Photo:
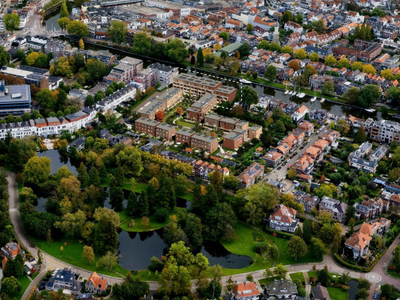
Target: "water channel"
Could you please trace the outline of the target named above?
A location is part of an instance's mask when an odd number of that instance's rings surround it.
[[[162,229],[158,230],[140,233],[120,231],[119,236],[119,249],[120,259],[119,264],[124,268],[130,270],[141,270],[146,269],[150,263],[150,259],[154,256],[160,258],[165,254],[167,247],[162,238]],[[251,265],[251,258],[246,256],[236,255],[231,253],[224,248],[221,243],[217,242],[209,243],[203,245],[201,252],[208,258],[210,265],[214,265],[218,264],[227,268],[243,268]],[[77,175],[77,168],[71,164],[69,158],[60,155],[57,150],[48,150],[46,151],[37,153],[38,157],[47,157],[51,159],[51,173],[54,174],[60,168],[65,165],[75,175]],[[46,212],[45,206],[48,198],[42,197],[38,199],[37,211]],[[190,208],[190,202],[184,199],[177,198],[177,206],[183,208]],[[108,195],[103,206],[111,209]],[[125,200],[129,196],[129,191],[124,190]],[[124,208],[126,207],[127,199],[123,203]]]
[[[56,11],[46,16],[43,21],[43,26],[45,27],[46,31],[50,31],[57,30],[55,31],[61,30],[61,29],[57,22],[60,16],[60,12],[58,11]]]

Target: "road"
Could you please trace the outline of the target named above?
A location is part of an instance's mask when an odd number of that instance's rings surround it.
[[[37,257],[37,250],[29,239],[22,225],[18,208],[19,204],[18,197],[18,188],[14,178],[14,174],[10,172],[7,172],[9,199],[9,212],[11,221],[13,224],[16,237],[19,243],[23,245],[33,256]],[[395,286],[399,286],[400,280],[387,275],[384,270],[390,262],[394,249],[400,241],[400,234],[392,244],[374,268],[371,273],[366,274],[349,270],[350,276],[357,278],[366,278],[372,282],[382,282],[391,284]],[[324,268],[324,266],[328,266],[330,272],[341,274],[346,269],[341,266],[337,265],[332,256],[326,255],[321,263],[313,263],[294,265],[287,265],[288,273],[299,272],[303,272],[312,270],[314,265],[318,269]],[[82,276],[85,280],[91,275],[92,271],[82,269],[64,262],[42,251],[44,263],[49,271],[58,268],[71,268]],[[256,281],[263,278],[263,270],[258,271],[223,277],[222,282],[225,287],[230,277],[233,281],[240,282],[246,281],[246,276],[251,274]],[[124,279],[100,274],[106,278],[110,284],[121,283]],[[159,289],[159,282],[149,281],[150,289],[152,291]],[[32,289],[34,282],[27,288]],[[192,283],[192,291],[196,288]],[[371,291],[376,287],[373,284]]]

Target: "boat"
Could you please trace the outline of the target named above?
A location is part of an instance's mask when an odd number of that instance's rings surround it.
[[[301,93],[300,92],[296,94],[296,97],[299,97]]]
[[[295,92],[294,91],[290,91],[289,94],[289,95],[293,95]]]
[[[243,79],[240,79],[239,82],[242,83],[247,84],[251,84],[251,81]]]
[[[375,109],[366,109],[364,110],[370,113],[376,112],[375,111]]]
[[[284,94],[288,94],[289,92],[287,89]]]
[[[300,98],[304,98],[306,96],[305,93],[301,93],[297,96]]]
[[[317,99],[317,97],[313,96],[315,97],[311,98],[311,102],[315,102]]]
[[[320,103],[324,103],[325,102],[325,98],[322,98],[320,101]]]

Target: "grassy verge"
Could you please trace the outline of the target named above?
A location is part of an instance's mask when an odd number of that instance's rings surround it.
[[[176,121],[175,124],[179,126],[187,127],[191,128],[194,127],[194,123],[190,123],[180,119]]]
[[[31,236],[31,240],[35,243],[35,245],[50,255],[75,266],[92,271],[95,271],[101,274],[118,277],[122,277],[118,274],[126,275],[128,272],[128,270],[124,269],[118,265],[114,267],[112,271],[99,268],[96,267],[96,264],[99,258],[100,257],[95,256],[95,261],[91,264],[89,264],[82,259],[82,255],[83,249],[84,244],[74,239],[65,239],[62,241],[52,241],[49,245],[46,241],[40,240]],[[60,251],[61,247],[63,247],[64,251]]]
[[[292,281],[299,280],[302,282],[305,282],[305,280],[304,276],[302,272],[296,272],[298,273],[293,273],[289,274],[289,275],[292,280]]]
[[[387,270],[387,274],[391,276],[396,278],[400,278],[400,273],[395,271],[396,270]]]
[[[307,273],[309,278],[317,278],[317,271],[310,271],[308,272]]]
[[[331,299],[340,300],[347,300],[349,299],[348,294],[348,292],[341,289],[342,288],[328,287],[327,289],[329,294],[331,298]]]
[[[150,219],[149,226],[143,226],[141,217],[135,217],[133,218],[129,216],[128,215],[126,210],[122,210],[124,211],[119,212],[120,219],[121,225],[120,223],[120,228],[125,231],[132,232],[140,232],[153,231],[162,228],[169,223],[169,216],[168,218],[165,222],[161,223],[157,221],[156,221],[154,216],[150,216],[149,219]],[[133,227],[129,228],[130,220],[134,220],[135,224]]]
[[[20,284],[21,288],[21,290],[19,292],[12,295],[9,295],[11,299],[13,295],[16,299],[22,299],[22,297],[26,289],[27,289],[31,282],[29,278],[25,276],[22,277],[18,279],[18,280]]]
[[[294,257],[290,256],[287,250],[287,246],[288,240],[276,237],[271,237],[272,241],[273,241],[280,251],[279,259],[276,263],[282,263],[283,265],[300,264],[314,262],[319,262],[323,261],[321,259],[317,259],[312,256],[311,253],[310,246],[307,253],[304,257],[299,257],[296,261]]]

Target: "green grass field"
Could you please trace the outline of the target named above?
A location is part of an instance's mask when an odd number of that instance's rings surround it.
[[[194,127],[194,123],[187,122],[181,119],[180,119],[176,121],[175,124],[181,126],[190,128]]]
[[[122,187],[124,189],[136,192],[136,193],[140,193],[147,190],[148,186],[147,184],[143,183],[138,183],[134,184],[134,185],[133,189],[131,185],[129,182],[127,182],[123,184]]]
[[[342,288],[328,287],[327,289],[329,294],[331,298],[331,299],[338,300],[348,300],[348,292],[341,289]]]
[[[298,257],[296,261],[294,257],[290,256],[287,250],[287,246],[288,240],[276,237],[271,236],[271,239],[275,244],[278,247],[280,256],[279,256],[277,263],[281,263],[284,265],[298,264],[314,262],[321,262],[322,260],[312,257],[310,249],[304,257]]]
[[[17,299],[22,299],[22,297],[26,289],[27,289],[31,282],[29,278],[25,276],[22,277],[18,279],[18,280],[20,284],[21,288],[21,290],[19,292],[12,295],[9,295],[11,299],[12,298],[15,297]]]
[[[298,273],[293,273],[289,274],[289,275],[292,280],[292,281],[299,280],[302,282],[305,282],[305,280],[304,276],[302,272],[296,272]]]
[[[122,277],[119,274],[125,275],[129,272],[118,265],[114,267],[113,271],[102,269],[97,268],[96,265],[98,258],[97,256],[92,264],[87,263],[81,258],[84,244],[74,239],[64,239],[61,241],[53,241],[49,244],[45,241],[40,240],[34,237],[30,236],[30,238],[35,244],[38,247],[48,254],[61,260],[81,268],[107,275],[118,277]],[[63,247],[63,251],[59,251],[61,247]]]
[[[163,227],[167,224],[169,223],[169,217],[165,222],[161,223],[156,221],[154,216],[150,216],[149,218],[150,218],[149,226],[143,226],[141,217],[135,217],[133,218],[129,216],[128,215],[126,210],[121,211],[123,212],[119,212],[120,220],[121,223],[120,226],[121,229],[129,232],[140,232],[153,231],[159,229]],[[134,220],[135,224],[133,227],[129,228],[129,224],[132,219]]]

